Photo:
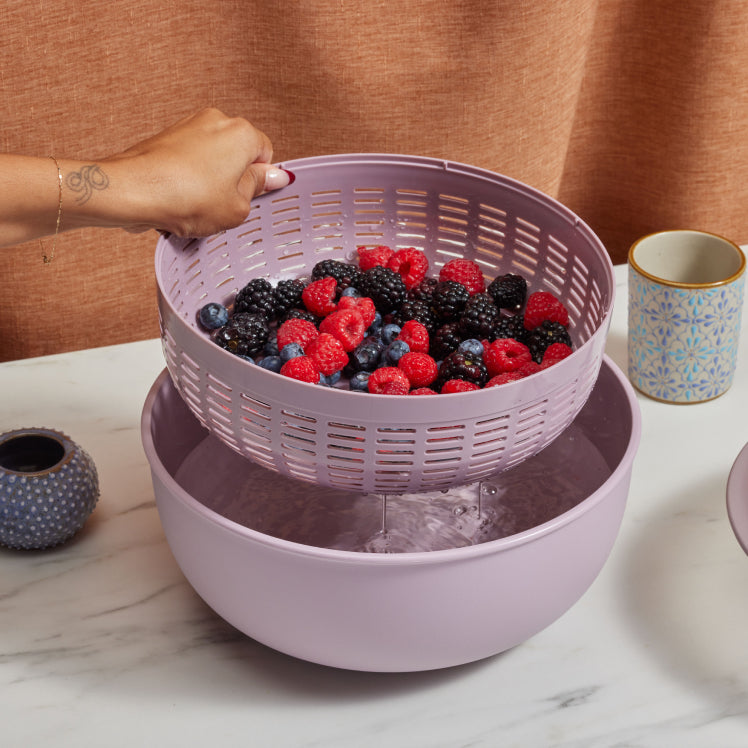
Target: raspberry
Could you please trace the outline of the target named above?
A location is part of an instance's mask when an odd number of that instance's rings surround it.
[[[490,378],[485,387],[487,388],[497,386],[522,379],[525,377],[521,370],[517,370],[513,371],[509,371],[498,374]]]
[[[413,389],[407,394],[419,396],[424,395],[435,395],[439,393],[429,387],[418,387],[420,388]]]
[[[328,376],[343,369],[348,362],[348,356],[341,343],[332,335],[328,333],[322,332],[319,336],[308,345],[306,351],[307,357],[312,359],[321,374]]]
[[[451,280],[459,282],[467,288],[471,295],[485,291],[485,281],[480,267],[473,261],[462,258],[455,258],[446,263],[441,269],[439,275],[439,281]]]
[[[430,344],[428,331],[424,325],[415,320],[411,320],[404,323],[396,339],[402,340],[407,343],[411,352],[428,353]]]
[[[281,324],[277,331],[277,343],[279,350],[283,348],[290,343],[298,343],[304,349],[313,340],[319,335],[319,331],[315,325],[307,320],[291,318]]]
[[[518,370],[525,364],[532,362],[532,356],[528,347],[522,343],[511,338],[500,338],[488,344],[484,349],[483,359],[491,377],[501,373]]]
[[[429,267],[428,259],[423,252],[412,247],[398,250],[394,253],[388,262],[386,266],[400,274],[408,291],[419,285],[424,278]]]
[[[357,247],[358,260],[359,268],[364,271],[376,266],[387,266],[390,259],[394,255],[394,250],[383,245],[372,247],[361,246]]]
[[[320,333],[329,333],[338,340],[346,352],[354,350],[363,340],[366,327],[362,315],[354,309],[338,309],[330,314],[321,321],[319,329]]]
[[[535,361],[531,361],[524,364],[517,370],[523,377],[528,376],[537,372],[542,369],[541,365],[537,364]]]
[[[353,309],[359,312],[363,319],[366,330],[374,323],[376,313],[376,309],[372,300],[368,297],[363,297],[343,296],[339,300],[337,310]]]
[[[443,394],[472,391],[481,389],[479,385],[462,379],[450,379],[445,382],[440,391]]]
[[[320,372],[314,361],[309,356],[300,356],[291,359],[282,365],[280,370],[280,374],[297,380],[315,384],[319,382],[320,378]]]
[[[401,357],[398,363],[398,367],[406,374],[411,386],[416,388],[429,386],[436,379],[438,372],[438,368],[436,362],[432,357],[425,353],[413,352],[408,352]]]
[[[524,318],[524,325],[526,330],[532,330],[545,321],[556,322],[566,327],[569,325],[569,318],[567,310],[564,306],[553,294],[543,291],[538,291],[533,293],[528,297],[525,309]]]
[[[302,293],[302,299],[307,310],[320,317],[324,317],[328,314],[335,310],[336,306],[335,300],[337,287],[337,281],[332,277],[326,277],[312,282],[306,287]]]
[[[384,394],[403,395],[407,394],[410,389],[410,383],[405,373],[400,369],[396,367],[381,367],[370,374],[368,381],[368,389],[370,393],[377,394]]]
[[[546,368],[569,356],[572,352],[572,348],[564,343],[558,342],[554,342],[548,346],[545,351],[540,366],[542,368]]]

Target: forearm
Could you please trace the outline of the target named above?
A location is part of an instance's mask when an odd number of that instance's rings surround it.
[[[252,199],[263,192],[284,187],[293,179],[293,175],[271,165],[272,146],[266,135],[241,118],[229,118],[216,109],[205,109],[118,154],[95,161],[0,154],[0,247],[56,233],[59,215],[59,231],[88,227],[117,227],[132,231],[160,229],[182,236],[206,236],[239,224],[249,212]]]
[[[30,240],[55,233],[59,214],[61,232],[88,226],[135,228],[149,228],[149,212],[143,184],[139,189],[133,184],[135,173],[122,159],[107,159],[97,162],[0,154],[0,245],[5,246]]]

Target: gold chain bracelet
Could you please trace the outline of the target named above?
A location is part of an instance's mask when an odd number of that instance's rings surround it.
[[[47,264],[51,263],[54,257],[57,235],[58,235],[61,223],[62,207],[62,198],[63,180],[61,168],[57,160],[53,155],[48,157],[53,160],[57,168],[58,178],[58,208],[55,232],[53,239],[52,251],[48,257],[45,251],[43,243],[41,239],[39,240],[42,251],[42,258],[44,263]]]

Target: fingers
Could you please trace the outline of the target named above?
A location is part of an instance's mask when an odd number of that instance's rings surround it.
[[[250,200],[258,195],[277,190],[292,184],[296,176],[290,171],[268,164],[256,162],[248,167],[240,182],[240,190],[245,197]]]

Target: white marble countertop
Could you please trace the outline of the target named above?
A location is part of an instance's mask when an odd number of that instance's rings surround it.
[[[166,544],[153,498],[149,467],[140,442],[139,421],[145,395],[164,365],[159,340],[0,364],[0,430],[41,425],[64,431],[93,456],[100,475],[102,498],[84,530],[69,544],[49,552],[0,552],[0,745],[5,746],[293,746],[419,748],[467,746],[643,746],[744,748],[748,743],[748,560],[734,537],[726,514],[725,490],[729,469],[748,437],[748,334],[745,330],[735,385],[721,399],[698,405],[672,406],[641,397],[643,433],[621,531],[609,561],[584,597],[557,622],[522,645],[488,660],[447,670],[412,674],[375,674],[341,671],[303,662],[275,652],[234,631],[198,598],[181,574]],[[609,356],[626,370],[626,268],[619,265],[617,301],[608,347]]]

